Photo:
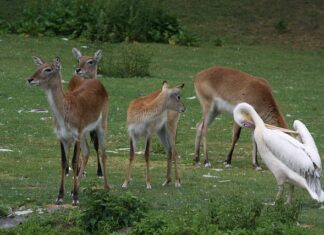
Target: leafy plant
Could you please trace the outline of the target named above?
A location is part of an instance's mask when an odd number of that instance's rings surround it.
[[[0,204],[0,218],[3,217],[4,217],[8,216],[11,210],[12,209],[7,206]]]
[[[178,40],[181,45],[192,45],[196,43],[195,38],[191,35],[184,32],[177,18],[161,8],[157,1],[143,0],[113,0],[109,1],[99,0],[90,1],[82,0],[55,0],[29,2],[29,7],[26,8],[18,19],[9,25],[4,21],[0,21],[0,31],[37,36],[47,35],[48,36],[59,35],[68,36],[72,38],[79,38],[94,41],[117,42],[130,41],[153,42],[160,42],[167,43],[172,36],[177,35]]]
[[[149,67],[151,63],[151,54],[146,51],[141,45],[137,43],[131,44],[123,44],[119,47],[113,51],[107,59],[103,60],[102,64],[99,71],[105,75],[116,77],[123,77],[121,78],[130,77],[141,77],[149,75]]]
[[[168,225],[165,219],[160,216],[149,216],[145,218],[144,218],[139,222],[135,223],[131,231],[131,234],[136,235],[147,235],[152,234],[157,235],[161,235],[165,234],[165,231]]]
[[[296,224],[300,215],[302,207],[300,202],[298,201],[291,205],[286,205],[282,199],[278,200],[277,200],[274,206],[268,206],[263,208],[259,221],[259,223],[270,222],[274,223],[275,222],[285,224]]]
[[[147,210],[146,203],[134,196],[130,193],[126,193],[122,196],[118,196],[106,191],[100,190],[91,190],[87,193],[88,197],[83,207],[84,207],[82,214],[80,218],[81,223],[87,231],[92,232],[99,230],[103,231],[104,230],[108,232],[111,231],[115,231],[124,227],[131,226],[134,222],[138,221],[143,218]]]
[[[169,43],[172,44],[176,44],[186,46],[197,46],[199,45],[197,36],[194,34],[184,31],[179,31],[179,32],[175,34],[171,37],[170,38]]]
[[[249,200],[243,200],[239,197],[235,195],[236,196],[228,196],[219,200],[212,200],[209,212],[211,218],[211,222],[218,225],[219,228],[225,230],[230,230],[239,228],[242,229],[247,229],[255,227],[256,222],[256,218],[261,214],[262,205],[260,202],[256,202]]]
[[[287,33],[288,32],[288,28],[287,23],[283,20],[281,20],[275,24],[275,28],[279,34]]]

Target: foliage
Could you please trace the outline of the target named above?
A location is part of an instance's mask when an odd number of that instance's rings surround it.
[[[83,211],[81,217],[80,216],[81,225],[84,226],[87,231],[92,232],[99,230],[102,231],[115,231],[122,228],[131,226],[134,222],[138,221],[143,218],[147,209],[146,203],[134,196],[130,193],[126,193],[120,196],[114,195],[113,193],[102,190],[89,190],[87,193],[88,199],[87,197],[86,203],[83,204]]]
[[[44,226],[40,225],[37,221],[33,220],[31,220],[26,222],[25,222],[15,228],[10,229],[6,230],[0,230],[0,234],[13,235],[19,234],[30,235],[39,234],[58,235],[62,233],[56,229],[53,229],[48,226]]]
[[[151,53],[147,52],[139,43],[134,43],[130,44],[123,44],[117,48],[112,51],[107,58],[104,58],[99,68],[99,72],[105,75],[115,77],[123,77],[121,78],[130,77],[143,77],[149,75],[149,67],[151,63]]]
[[[168,226],[168,225],[165,219],[161,216],[149,216],[144,218],[139,222],[135,223],[133,227],[132,226],[131,234],[134,235],[148,235],[152,234],[157,235],[161,235],[165,234],[165,231]]]
[[[1,204],[0,205],[0,218],[3,217],[4,217],[8,216],[11,210],[11,208],[5,205]]]
[[[158,1],[142,0],[113,0],[109,1],[101,0],[88,1],[84,0],[53,0],[39,1],[29,3],[29,7],[25,8],[19,18],[11,24],[6,24],[5,21],[0,21],[0,28],[5,32],[9,31],[14,33],[38,36],[46,35],[47,36],[59,35],[68,36],[72,38],[79,38],[94,41],[116,42],[129,41],[154,42],[162,42],[166,43],[171,37],[175,36],[179,38],[179,44],[184,44],[189,45],[195,43],[195,39],[184,32],[177,18],[164,10],[159,6]]]
[[[263,209],[259,220],[258,223],[271,222],[275,223],[274,222],[286,224],[296,224],[298,221],[298,219],[302,209],[302,204],[298,201],[297,201],[290,205],[286,205],[282,199],[278,199],[280,200],[277,200],[274,206],[268,206]]]
[[[236,195],[229,195],[222,198],[212,199],[210,208],[209,213],[211,218],[211,222],[218,225],[220,229],[225,230],[230,230],[239,228],[243,229],[254,228],[256,223],[256,218],[261,214],[262,204],[258,201],[244,200],[240,197]],[[241,202],[244,201],[244,203]]]
[[[288,32],[289,31],[288,28],[287,23],[283,20],[281,20],[277,22],[274,27],[275,27],[275,28],[279,34],[283,34]]]
[[[232,195],[222,198],[217,198],[217,200],[211,200],[211,204],[209,212],[211,223],[216,224],[220,230],[227,231],[231,231],[231,234],[282,234],[307,234],[307,231],[302,228],[296,227],[301,210],[301,204],[297,202],[291,205],[285,205],[282,199],[277,201],[274,206],[263,206],[259,200],[243,198],[236,195]]]
[[[198,41],[198,37],[194,34],[184,31],[179,31],[179,33],[175,34],[174,35],[170,37],[169,43],[172,44],[176,44],[186,46],[197,46],[199,45]]]

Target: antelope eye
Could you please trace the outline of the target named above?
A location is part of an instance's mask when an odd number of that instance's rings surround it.
[[[52,71],[52,69],[51,68],[47,68],[43,71],[47,73],[53,72]]]
[[[95,63],[94,62],[93,60],[89,60],[87,63],[91,65]]]

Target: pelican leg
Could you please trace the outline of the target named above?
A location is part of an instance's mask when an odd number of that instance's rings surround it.
[[[283,185],[278,185],[278,192],[276,196],[276,200],[278,200],[282,195],[284,191],[284,185],[282,184]]]
[[[289,190],[288,197],[286,203],[287,204],[291,204],[292,202],[292,198],[294,190],[294,185],[290,184],[289,186]]]

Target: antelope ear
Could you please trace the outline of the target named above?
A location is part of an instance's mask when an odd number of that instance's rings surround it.
[[[96,53],[95,51],[94,58],[97,63],[101,60],[102,56],[102,51],[100,50],[99,49]]]
[[[81,52],[76,48],[73,48],[72,51],[72,53],[77,60],[79,61],[82,56]]]
[[[162,86],[162,91],[167,90],[169,87],[167,81],[163,81]]]
[[[32,56],[32,58],[34,62],[37,66],[39,66],[45,63],[42,59],[36,56]]]
[[[184,85],[184,83],[182,84],[177,86],[176,88],[183,89]]]
[[[57,56],[54,60],[53,65],[55,70],[60,71],[62,67],[61,62],[59,57]]]

